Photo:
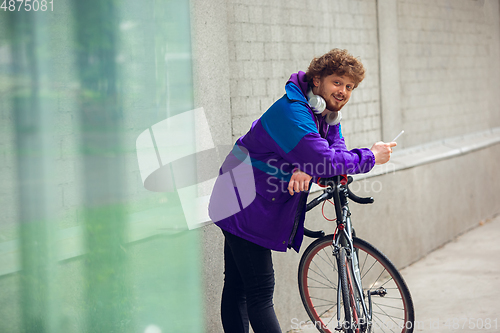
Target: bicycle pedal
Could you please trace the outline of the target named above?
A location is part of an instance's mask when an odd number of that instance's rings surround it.
[[[377,295],[383,297],[387,294],[387,290],[385,288],[381,287],[373,291],[370,291],[370,295]]]

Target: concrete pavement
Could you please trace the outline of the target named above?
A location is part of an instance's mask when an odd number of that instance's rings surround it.
[[[416,312],[416,332],[446,332],[453,331],[465,333],[470,332],[500,332],[500,215],[494,219],[478,226],[453,240],[402,271],[412,293]]]
[[[477,227],[470,230],[401,271],[411,291],[415,307],[416,320],[415,325],[415,332],[500,332],[500,215],[491,220],[479,223]],[[310,333],[318,331],[307,329],[289,331],[295,333]]]

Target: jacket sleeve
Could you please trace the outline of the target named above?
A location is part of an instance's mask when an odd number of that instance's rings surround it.
[[[265,125],[274,142],[281,157],[294,166],[314,177],[330,177],[343,174],[352,174],[365,173],[371,170],[375,164],[374,155],[368,148],[361,148],[348,150],[340,133],[340,125],[336,125],[330,128],[327,139],[322,138],[307,107],[299,103],[291,103],[288,107],[288,113],[282,115],[279,122],[267,122]]]
[[[327,141],[319,136],[319,134],[309,133],[302,138],[294,149],[282,157],[293,164],[301,170],[314,177],[330,177],[343,174],[352,174],[365,173],[371,170],[375,163],[373,154],[369,149],[363,148],[348,150],[345,146],[344,140],[342,139],[329,145]]]

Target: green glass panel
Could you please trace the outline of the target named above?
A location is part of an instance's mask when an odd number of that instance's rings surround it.
[[[136,148],[137,138],[157,123],[193,108],[193,93],[189,1],[67,0],[54,2],[44,2],[46,10],[26,10],[25,3],[16,2],[16,11],[0,10],[0,46],[0,182],[0,207],[4,213],[0,215],[0,332],[203,332],[199,231],[188,229],[177,192],[152,192],[144,189]],[[185,123],[180,130],[194,135],[194,123]],[[180,145],[190,153],[193,147]]]

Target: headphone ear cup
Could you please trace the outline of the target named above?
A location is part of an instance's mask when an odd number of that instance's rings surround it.
[[[339,124],[342,118],[342,112],[340,111],[336,112],[332,112],[327,115],[325,119],[326,123],[331,126]]]
[[[308,94],[308,100],[309,106],[310,106],[314,113],[318,114],[323,112],[326,108],[326,103],[324,99],[320,96],[318,95],[314,95],[311,89]]]

